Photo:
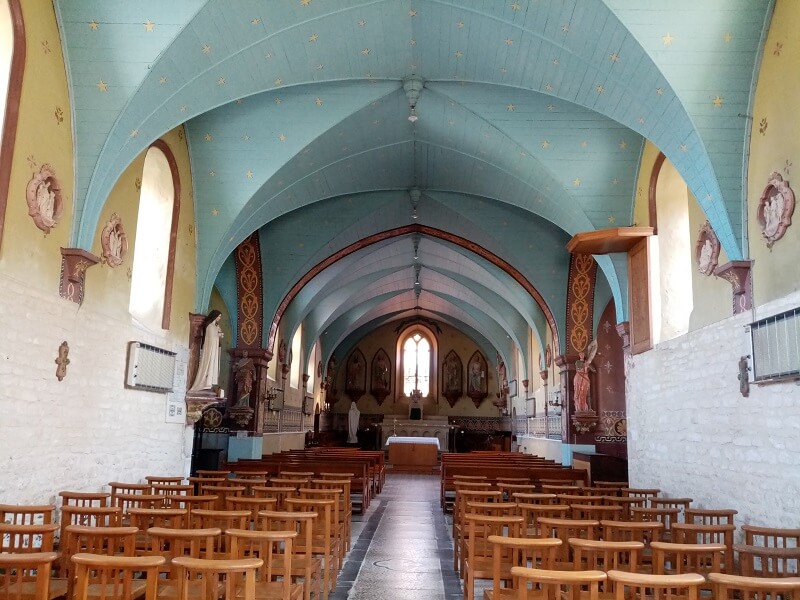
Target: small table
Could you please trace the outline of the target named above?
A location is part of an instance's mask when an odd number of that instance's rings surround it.
[[[386,442],[389,453],[389,462],[394,466],[433,466],[437,464],[440,446],[438,438],[389,436]]]

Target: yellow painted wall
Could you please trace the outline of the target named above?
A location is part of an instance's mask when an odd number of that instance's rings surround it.
[[[748,173],[747,200],[747,216],[750,257],[754,260],[753,271],[754,304],[759,305],[800,289],[800,280],[797,276],[797,258],[800,251],[800,227],[797,223],[800,214],[795,208],[794,221],[782,239],[776,242],[771,252],[767,247],[756,217],[757,206],[771,173],[776,171],[789,181],[796,194],[800,197],[800,184],[793,182],[793,176],[800,172],[800,120],[797,116],[796,99],[800,93],[800,38],[797,34],[800,23],[800,4],[794,0],[777,0],[766,42],[755,95]]]

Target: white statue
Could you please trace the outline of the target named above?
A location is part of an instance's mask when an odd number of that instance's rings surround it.
[[[223,334],[219,326],[222,314],[217,310],[212,310],[204,320],[202,327],[203,332],[201,354],[197,372],[189,391],[193,392],[211,389],[218,384],[220,360],[220,344]]]
[[[353,444],[358,443],[357,433],[360,419],[360,412],[355,401],[351,401],[351,404],[348,415],[348,435],[347,444]]]
[[[706,238],[701,249],[699,259],[699,268],[700,272],[705,274],[708,273],[711,265],[711,261],[713,253],[713,246],[710,239]]]
[[[36,199],[42,223],[48,228],[53,227],[56,223],[54,216],[55,208],[55,192],[51,190],[51,184],[49,180],[44,180],[38,187],[36,191]]]

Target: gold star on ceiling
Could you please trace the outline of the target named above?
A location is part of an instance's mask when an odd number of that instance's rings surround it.
[[[619,57],[618,53],[615,52],[609,55],[610,62],[615,63],[619,61]]]
[[[551,145],[549,141],[550,140],[544,140],[541,144],[541,148],[546,150],[549,149],[550,145]]]
[[[214,170],[210,170],[212,171],[209,171],[209,176],[214,177],[216,176],[216,174]]]
[[[319,37],[318,34],[315,33],[310,36],[309,35],[308,41],[310,42],[314,42],[318,41]]]
[[[417,11],[413,9],[411,9],[408,13],[409,17],[413,17],[412,18],[417,16]]]
[[[281,78],[278,78],[274,80],[274,86],[281,86],[283,82]]]
[[[211,50],[211,48],[208,44],[204,44],[201,49],[203,54],[207,54],[206,55],[210,54]]]
[[[162,85],[166,84],[168,80],[166,76],[161,76],[159,80],[160,85]]]
[[[217,216],[219,215],[219,211],[217,208],[213,208],[211,211],[212,216],[216,217]]]
[[[662,36],[662,41],[665,46],[671,46],[675,38],[668,32],[665,36]]]
[[[568,24],[564,24],[561,29],[562,29],[562,32],[567,33],[570,31],[570,25]]]
[[[101,79],[96,85],[99,91],[102,92],[107,92],[108,88],[108,84]]]
[[[620,182],[621,181],[617,178],[613,178],[615,179],[612,179],[612,185],[618,185]]]
[[[131,129],[130,136],[131,138],[135,138],[138,137],[139,133],[139,130],[137,129],[133,129],[132,131]]]
[[[580,178],[576,178],[573,182],[574,186],[580,186],[582,182]]]
[[[322,106],[323,104],[323,100],[319,97],[317,97],[314,102],[316,106]]]
[[[598,84],[595,89],[598,94],[600,94],[604,93],[605,89],[603,85],[602,84]]]
[[[278,105],[280,105],[282,102],[281,98],[277,98],[276,96],[275,100],[275,104]]]
[[[505,40],[505,44],[509,46],[513,45],[514,41],[514,40],[510,38],[506,38]]]
[[[251,180],[254,176],[254,172],[252,170],[248,170],[246,173],[246,177]]]
[[[510,103],[506,107],[508,112],[512,112],[514,111],[516,107],[515,105]]]
[[[99,27],[99,23],[95,20],[92,20],[92,21],[88,23],[89,28],[94,31],[97,31]]]
[[[580,144],[582,148],[587,148],[588,146],[588,141],[584,140]]]
[[[287,138],[284,133],[280,133],[278,136],[279,141],[282,142],[284,142],[288,139]]]
[[[724,42],[726,43],[730,43],[733,39],[734,37],[732,33],[728,32],[726,32],[723,37]]]
[[[463,29],[465,25],[463,21],[460,21],[456,23],[457,28],[459,29]]]
[[[555,106],[552,104],[548,104],[547,106],[547,110],[550,112],[552,112],[555,110]]]
[[[517,2],[515,2],[511,4],[511,6],[512,10],[517,11],[521,9],[521,5]]]
[[[507,68],[501,66],[500,71],[502,74],[506,74],[507,72]]]
[[[637,121],[638,121],[639,124],[643,125],[645,122],[645,118],[640,116]]]
[[[240,105],[244,104],[245,101],[244,98],[239,98],[235,101],[236,103],[236,104]]]
[[[454,54],[456,58],[460,58],[463,57],[464,53],[463,52],[459,50],[460,51],[456,51]]]
[[[156,24],[149,19],[148,19],[143,25],[146,31],[149,32],[153,32]]]
[[[309,6],[312,0],[300,0],[300,4],[303,6]]]
[[[179,110],[181,111],[179,112],[186,112],[188,110],[188,106],[186,105],[182,105]]]
[[[663,95],[664,93],[664,92],[663,88],[659,87],[657,87],[656,90],[656,94],[659,95]]]
[[[209,142],[213,140],[213,138],[212,134],[208,133],[207,132],[204,136],[204,140],[207,142]]]
[[[248,135],[250,134],[245,134],[242,136],[242,140],[245,141],[249,141],[251,138],[252,137]]]
[[[42,49],[45,54],[49,54],[51,53],[51,49],[49,46],[49,42],[48,40],[44,40],[41,44],[42,45]]]
[[[560,63],[558,58],[554,58],[552,61],[552,64],[556,66],[558,66]]]
[[[324,64],[318,64],[316,67],[317,70],[323,70],[324,68]]]
[[[273,58],[273,53],[271,52],[269,52],[265,54],[265,59],[269,59]]]
[[[549,92],[550,92],[554,89],[553,88],[552,84],[548,83],[546,83],[544,87],[545,90]]]
[[[724,98],[718,95],[712,100],[713,105],[717,108],[721,108],[723,106],[724,102]]]
[[[685,152],[684,153],[688,152],[688,146],[685,144],[681,144],[680,147],[681,152]]]
[[[625,140],[620,140],[618,144],[619,148],[622,150],[628,149],[627,148],[628,144],[627,143]]]
[[[225,78],[224,77],[220,77],[216,82],[218,86],[224,86],[226,82]]]
[[[607,217],[609,224],[613,224],[616,223],[616,217],[613,215],[611,215]]]
[[[417,45],[416,44],[416,40],[412,38],[412,39],[409,40],[409,44],[413,46]]]
[[[369,55],[370,53],[370,49],[368,48],[363,48],[360,53],[365,56]]]
[[[252,25],[258,25],[263,21],[259,18],[254,18],[250,21]]]

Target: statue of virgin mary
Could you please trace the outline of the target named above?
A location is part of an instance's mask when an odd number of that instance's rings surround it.
[[[201,353],[197,373],[192,384],[189,389],[190,392],[209,390],[218,384],[220,361],[220,341],[223,336],[219,323],[221,319],[221,312],[213,309],[204,320],[201,327],[202,334],[201,343]]]

